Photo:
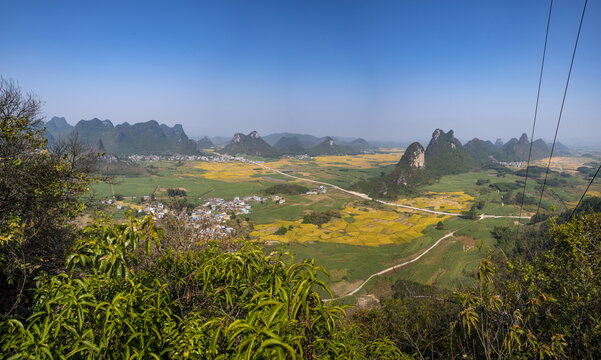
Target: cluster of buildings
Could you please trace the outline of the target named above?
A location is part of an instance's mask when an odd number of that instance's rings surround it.
[[[128,156],[128,160],[135,162],[145,161],[149,161],[149,162],[166,160],[175,161],[216,161],[213,159],[218,159],[218,157],[201,155],[181,155],[181,154],[165,156],[163,155],[143,155],[136,154]]]
[[[159,201],[156,205],[149,203],[151,204],[146,204],[145,208],[144,209],[140,209],[139,208],[138,213],[145,213],[150,215],[155,219],[161,219],[171,211],[165,206],[165,205],[160,202]]]
[[[111,199],[107,199],[109,200],[101,200],[101,204],[110,205],[115,205],[117,209],[121,210],[124,207],[120,204],[119,204],[115,201]]]
[[[136,154],[128,156],[128,160],[133,162],[148,161],[150,162],[167,160],[172,161],[194,161],[217,162],[221,163],[236,162],[240,162],[247,163],[251,162],[256,163],[262,163],[265,161],[251,161],[243,157],[239,156],[233,156],[225,154],[211,155],[180,155],[182,154],[165,156],[163,155],[142,155]]]
[[[226,200],[222,198],[210,198],[202,205],[192,210],[190,214],[186,216],[185,220],[188,226],[197,229],[198,235],[210,239],[221,239],[231,237],[235,229],[226,225],[226,223],[233,215],[245,215],[251,212],[251,202],[262,202],[271,200],[279,204],[285,203],[286,199],[276,195],[268,197],[254,196],[243,197],[245,198],[236,197],[232,200]],[[167,214],[172,214],[179,217],[182,215],[171,209],[161,202],[157,203],[147,203],[144,208],[138,210],[138,214],[148,214],[155,220],[164,218]],[[117,205],[114,200],[108,199],[100,202],[109,205],[116,205],[119,209],[122,205]],[[144,197],[144,200],[149,200],[149,197]]]
[[[246,201],[242,200],[238,197],[235,197],[232,201],[227,201],[221,198],[209,198],[204,205],[204,207],[213,211],[221,212],[225,213],[242,214],[249,214],[251,206]]]
[[[307,159],[312,159],[312,157],[310,155],[306,154],[301,154],[299,155],[282,155],[281,158],[286,159],[296,159],[300,160]]]
[[[528,162],[524,161],[515,161],[513,162],[498,162],[498,164],[509,167],[516,167],[521,168],[526,166]]]
[[[311,190],[306,192],[306,194],[311,195],[321,194],[325,194],[327,193],[327,189],[326,186],[322,185],[321,185],[316,188],[317,189]]]

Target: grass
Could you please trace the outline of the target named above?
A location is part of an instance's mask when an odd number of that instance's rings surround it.
[[[489,231],[496,225],[512,226],[512,219],[488,219],[475,221],[410,213],[369,202],[329,189],[326,195],[287,195],[285,205],[268,200],[263,203],[253,203],[249,219],[256,224],[256,234],[267,240],[288,241],[280,244],[266,246],[266,250],[282,248],[292,253],[297,259],[313,258],[331,273],[327,282],[338,295],[347,293],[370,275],[388,267],[413,258],[450,231],[464,227],[453,239],[445,240],[418,262],[408,265],[397,271],[370,281],[358,295],[377,291],[398,279],[407,279],[448,288],[461,287],[474,281],[473,273],[478,264],[497,243]],[[294,181],[289,178],[250,164],[158,161],[143,164],[156,175],[144,177],[117,176],[113,191],[126,197],[148,195],[158,188],[157,197],[161,199],[166,188],[185,188],[189,199],[216,197],[231,199],[236,196],[261,195],[262,190],[283,180]],[[508,199],[514,197],[522,188],[504,193],[488,188],[489,183],[524,181],[523,177],[509,174],[500,178],[493,169],[462,174],[445,176],[435,183],[423,187],[421,196],[397,200],[401,203],[453,212],[464,210],[481,199],[485,201],[483,209],[478,210],[487,214],[512,215],[519,213],[519,206],[502,203],[503,195]],[[356,180],[379,176],[382,171],[389,172],[400,156],[400,151],[387,154],[319,157],[301,160],[291,159],[269,160],[266,165],[295,175],[328,182],[346,188]],[[561,186],[548,186],[563,202],[570,203],[577,201],[587,182],[581,176],[565,178]],[[321,228],[301,223],[302,216],[309,211],[341,210],[341,218],[334,218]],[[101,183],[92,186],[98,196],[107,198],[112,195],[110,185]],[[528,181],[526,193],[537,197],[541,186],[533,179]],[[548,209],[557,202],[547,190],[543,199],[543,206]],[[294,226],[285,236],[272,235],[280,225]],[[525,212],[534,212],[537,205],[527,205]],[[433,227],[442,220],[445,229],[437,230]],[[601,184],[594,184],[590,191],[601,191]],[[487,184],[475,185],[479,179],[491,180]],[[356,297],[348,297],[343,300],[351,305]],[[549,179],[563,179],[559,175],[551,174]],[[310,188],[315,185],[298,182]]]
[[[312,224],[303,224],[301,219],[295,220],[279,220],[273,223],[257,225],[250,235],[258,239],[266,241],[289,242],[308,242],[313,241],[341,243],[351,245],[378,246],[393,244],[400,244],[421,236],[425,228],[445,218],[436,215],[405,212],[392,208],[376,209],[363,206],[359,208],[354,206],[347,206],[340,211],[340,217],[334,217],[327,223],[319,227]],[[274,232],[282,226],[290,229],[285,235],[275,235]],[[345,220],[348,218],[352,219],[352,221]]]
[[[437,193],[462,191],[478,199],[482,199],[486,201],[485,207],[479,211],[489,214],[504,215],[517,215],[520,211],[518,205],[508,203],[509,200],[513,200],[515,195],[522,192],[525,178],[511,174],[507,174],[501,177],[497,177],[497,172],[492,170],[474,171],[462,174],[443,176],[436,183],[422,187],[421,191],[428,191]],[[586,183],[581,176],[562,177],[558,174],[550,174],[541,205],[547,212],[554,204],[558,210],[563,208],[562,204],[570,205],[575,203],[584,189]],[[525,195],[538,199],[541,190],[541,186],[536,179],[528,179]],[[488,186],[495,183],[516,183],[520,187],[507,192],[498,192]],[[536,211],[537,205],[524,205],[524,214],[532,214]],[[491,182],[481,185],[476,185],[477,180],[488,180]],[[506,202],[502,205],[501,200],[504,195]],[[554,184],[553,181],[562,181],[558,184]],[[559,197],[559,202],[555,197]]]
[[[406,243],[378,246],[367,246],[320,242],[304,243],[290,243],[267,247],[271,249],[281,247],[292,254],[298,260],[309,258],[313,258],[317,264],[322,266],[331,273],[330,278],[325,278],[326,281],[338,295],[342,295],[353,289],[372,274],[399,263],[412,259],[415,255],[420,253],[446,234],[471,222],[470,220],[458,219],[445,220],[445,229],[437,230],[432,226],[428,227],[425,234]],[[375,282],[371,280],[366,287],[367,290]],[[345,274],[341,277],[335,277],[334,274]],[[363,289],[360,293],[366,293]]]
[[[273,184],[265,180],[256,180],[248,182],[231,183],[215,180],[199,178],[193,178],[174,176],[155,176],[148,177],[115,177],[113,186],[115,194],[119,194],[125,197],[150,195],[158,186],[158,190],[170,188],[184,188],[188,196],[195,197],[203,195],[214,197],[219,197],[230,199],[236,196],[245,196],[259,194],[261,190]],[[110,185],[105,183],[93,184],[92,189],[101,197],[111,197]]]
[[[490,231],[495,226],[513,226],[513,219],[489,219],[474,221],[461,219],[457,225],[461,224],[464,228],[456,232],[454,237],[445,241],[421,258],[419,262],[407,265],[398,271],[385,276],[391,283],[399,279],[410,280],[426,284],[440,286],[446,288],[455,289],[472,284],[475,280],[473,274],[482,259],[486,257],[495,246],[496,242]],[[446,227],[457,228],[449,222],[445,222]],[[366,290],[370,290],[369,285]]]

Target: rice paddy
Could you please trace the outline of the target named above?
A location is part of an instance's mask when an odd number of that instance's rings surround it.
[[[424,196],[411,199],[404,199],[398,203],[401,203],[407,205],[439,211],[451,211],[456,212],[468,209],[474,199],[474,197],[461,191],[449,192],[439,192],[427,191]]]
[[[301,219],[294,221],[286,221],[280,220],[270,224],[256,225],[254,231],[249,234],[258,240],[271,243],[278,242],[294,242],[307,243],[317,241],[339,243],[351,245],[376,246],[405,243],[423,235],[424,229],[428,226],[442,221],[448,217],[441,216],[406,213],[398,211],[386,211],[365,207],[346,206],[340,213],[340,218],[332,218],[331,221],[319,227],[312,224],[303,224]],[[283,235],[273,234],[282,226],[290,229]]]
[[[469,226],[416,262],[398,271],[374,280],[360,292],[378,295],[378,281],[389,283],[399,278],[450,287],[473,280],[472,273],[479,262],[496,243],[489,231],[496,225],[513,225],[512,219],[487,219],[474,222],[464,219],[410,211],[360,200],[351,195],[330,189],[326,194],[312,195],[301,194],[285,196],[287,203],[279,204],[271,200],[253,203],[251,212],[244,218],[254,226],[249,239],[259,242],[269,249],[284,249],[294,254],[296,259],[313,258],[330,272],[330,278],[324,279],[338,295],[345,294],[371,274],[410,258],[427,248],[448,232]],[[179,188],[185,190],[189,201],[200,203],[207,197],[220,197],[231,199],[237,196],[262,195],[265,188],[282,181],[297,182],[311,188],[315,186],[273,172],[251,163],[190,161],[184,162],[162,161],[142,164],[149,169],[150,176],[118,176],[112,190],[126,198],[118,204],[134,209],[139,207],[130,197],[155,194],[159,200],[166,198],[166,188]],[[501,178],[495,170],[481,170],[467,173],[445,176],[430,185],[421,187],[419,197],[399,198],[396,203],[434,210],[458,213],[484,201],[483,213],[503,215],[515,214],[519,208],[502,200],[513,197],[516,193],[500,193],[489,188],[489,184],[497,182],[514,183],[524,179],[514,174],[502,174]],[[323,181],[348,189],[354,182],[371,178],[390,172],[402,155],[402,149],[374,154],[339,156],[318,156],[313,158],[265,160],[267,166],[296,176]],[[565,204],[574,204],[587,182],[579,176],[565,177],[561,186],[548,186]],[[303,216],[311,211],[323,212],[328,210],[338,211],[341,215],[320,226],[302,223]],[[558,158],[557,169],[573,172],[581,165],[593,160],[589,158]],[[110,198],[113,192],[108,184],[97,184],[93,186],[100,196]],[[593,184],[588,195],[601,195],[601,185]],[[538,185],[537,181],[528,181],[528,193],[535,193]],[[288,230],[282,235],[274,235],[282,226]],[[441,229],[436,228],[437,222],[444,222]],[[547,195],[542,202],[554,200]]]
[[[567,172],[573,175],[578,173],[577,169],[582,166],[594,160],[588,157],[561,156],[554,156],[551,161],[550,168],[552,170],[562,172]],[[536,160],[531,163],[537,166],[546,167],[549,161],[548,156],[547,158]]]

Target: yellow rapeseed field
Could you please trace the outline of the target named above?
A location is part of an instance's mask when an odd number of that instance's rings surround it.
[[[266,176],[273,173],[256,165],[246,163],[234,162],[223,163],[215,162],[196,162],[193,167],[206,171],[198,175],[193,175],[211,179],[229,182],[239,182],[255,180],[252,175],[261,174]]]
[[[298,166],[303,166],[310,163],[322,167],[342,167],[363,168],[367,168],[385,165],[396,164],[404,152],[401,151],[387,153],[377,154],[344,155],[336,156],[317,156],[312,159],[314,160],[304,159],[279,159],[279,160],[266,163],[267,166],[277,169],[289,169],[293,168],[299,170]]]
[[[341,156],[318,156],[314,158],[317,165],[329,167],[332,166],[342,167],[363,168],[369,168],[384,165],[391,165],[397,163],[402,155],[402,152],[392,152],[394,153],[372,154],[351,155]]]
[[[474,199],[474,197],[463,192],[444,192],[440,193],[436,192],[428,192],[425,196],[409,199],[403,199],[401,203],[407,205],[423,208],[431,208],[435,210],[443,211],[456,212],[469,209]]]
[[[369,168],[384,165],[396,164],[402,155],[401,151],[381,154],[368,154],[341,156],[317,156],[313,160],[307,159],[280,159],[276,161],[267,162],[265,165],[271,168],[281,170],[285,170],[289,169],[297,171],[296,175],[311,177],[315,174],[303,171],[303,168],[310,164],[325,168],[332,167]],[[256,165],[246,163],[232,162],[227,163],[211,162],[203,162],[200,161],[192,163],[192,168],[203,170],[203,174],[186,173],[181,175],[188,176],[199,176],[210,179],[232,182],[240,182],[254,180],[253,175],[259,174],[268,176],[271,172]]]
[[[550,169],[555,171],[566,172],[573,174],[578,174],[577,168],[582,166],[586,163],[593,161],[591,158],[583,157],[576,157],[558,156],[553,157],[551,162]],[[544,167],[548,165],[549,158],[547,158],[536,160],[531,163],[534,165]]]
[[[423,235],[423,231],[426,227],[446,218],[433,215],[420,215],[416,214],[410,215],[393,211],[386,211],[369,208],[358,208],[349,206],[341,211],[341,218],[332,218],[331,222],[324,224],[321,228],[312,224],[302,224],[302,220],[292,221],[278,221],[272,224],[256,225],[254,230],[250,235],[260,240],[274,242],[305,242],[318,241],[342,243],[356,245],[376,246],[388,244],[398,244],[406,242]],[[284,235],[276,235],[272,234],[282,226],[293,227]]]

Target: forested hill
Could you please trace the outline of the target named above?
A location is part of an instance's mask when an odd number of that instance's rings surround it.
[[[231,155],[242,154],[252,155],[256,156],[273,157],[277,155],[277,151],[260,137],[257,131],[253,131],[247,135],[240,133],[236,133],[230,142],[226,146],[219,150],[222,153]]]
[[[390,173],[380,177],[354,184],[354,188],[375,197],[394,197],[400,193],[405,193],[417,185],[433,181],[444,175],[466,172],[478,166],[478,161],[469,155],[459,140],[455,138],[453,130],[446,132],[436,128],[426,149],[418,142],[412,143],[407,149],[394,170]]]
[[[348,146],[340,145],[335,143],[334,139],[330,137],[326,137],[323,141],[308,151],[313,155],[333,155],[354,154],[359,152]]]
[[[96,118],[89,120],[81,120],[74,127],[70,125],[62,118],[53,117],[46,125],[46,133],[51,143],[76,132],[80,141],[90,146],[101,143],[106,151],[117,155],[146,154],[165,154],[169,153],[190,154],[196,153],[197,143],[189,139],[181,125],[177,124],[171,127],[153,120],[146,122],[131,125],[126,122],[115,126],[110,120],[100,120]]]
[[[527,161],[530,153],[530,160],[537,160],[549,156],[552,146],[539,138],[531,143],[526,134],[522,134],[519,139],[515,138],[510,139],[507,143],[503,143],[499,138],[494,144],[490,141],[485,141],[475,138],[466,143],[464,147],[470,156],[481,162],[489,162],[493,161],[506,162],[520,162]],[[555,146],[554,155],[567,155],[571,154],[571,150],[567,147],[558,141]]]

